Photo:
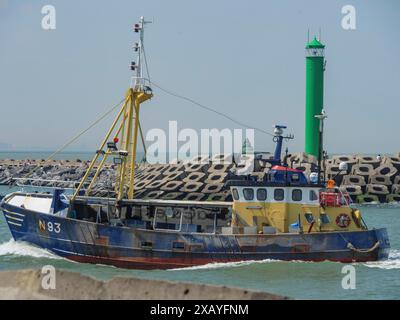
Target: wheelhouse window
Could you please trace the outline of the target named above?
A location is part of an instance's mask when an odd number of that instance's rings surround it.
[[[315,222],[314,217],[312,213],[305,213],[304,215],[306,219],[306,221],[310,224],[314,222]]]
[[[267,198],[267,190],[263,188],[259,188],[258,190],[257,188],[257,200],[260,201],[265,201]]]
[[[276,201],[280,201],[284,200],[284,189],[278,188],[274,190],[274,200]]]
[[[323,213],[324,214],[320,214],[320,220],[322,224],[329,224],[330,222],[329,218],[327,214]]]
[[[295,201],[302,201],[302,190],[300,189],[293,189],[292,192],[292,200]]]
[[[244,188],[243,191],[243,193],[245,200],[249,201],[254,199],[254,190],[251,188]]]
[[[238,199],[239,201],[239,194],[237,189],[235,187],[234,189],[233,187],[232,192],[233,199],[237,201]]]
[[[314,191],[316,190],[310,190],[309,193],[309,200],[312,201],[316,201],[318,200],[318,196],[316,192]]]

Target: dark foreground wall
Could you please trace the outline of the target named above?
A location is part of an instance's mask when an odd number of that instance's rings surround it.
[[[56,271],[56,289],[43,289],[42,284],[43,276],[40,270],[23,270],[21,271],[4,271],[0,272],[0,299],[135,299],[182,300],[186,299],[195,300],[221,300],[225,299],[240,300],[249,300],[253,299],[262,300],[270,300],[287,299],[287,298],[272,294],[222,286],[217,286],[165,281],[134,278],[126,278],[118,277],[108,281],[97,280],[93,278],[76,273],[65,271]]]

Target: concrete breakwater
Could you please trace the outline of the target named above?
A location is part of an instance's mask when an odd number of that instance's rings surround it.
[[[229,189],[224,183],[228,180],[238,179],[238,173],[247,168],[253,168],[251,178],[255,180],[263,180],[270,169],[270,164],[263,161],[271,154],[262,154],[259,158],[243,157],[240,161],[232,162],[229,156],[221,154],[210,158],[206,156],[199,156],[189,162],[179,162],[172,164],[139,164],[136,169],[135,178],[136,198],[153,199],[211,201],[232,201]],[[347,191],[355,202],[361,203],[370,202],[400,202],[400,153],[396,155],[386,155],[379,159],[373,156],[353,155],[346,155],[334,156],[323,161],[323,166],[327,179],[334,179],[343,191]],[[0,184],[6,185],[13,181],[13,178],[23,178],[17,182],[21,185],[73,188],[76,182],[82,178],[88,166],[87,162],[79,161],[64,161],[0,160]],[[115,165],[108,163],[102,170],[93,188],[92,195],[99,196],[112,196],[115,184]],[[288,162],[289,166],[303,170],[307,176],[317,171],[317,159],[299,152],[289,157]],[[340,172],[339,167],[340,162],[346,162],[348,166],[348,172]]]
[[[381,157],[358,155],[338,155],[324,161],[323,168],[327,179],[334,179],[337,185],[339,185],[341,190],[348,192],[353,201],[360,203],[379,202],[381,203],[400,202],[400,153],[396,155],[386,155]],[[299,155],[299,164],[294,164],[294,168],[304,169],[308,173],[316,168],[316,159],[302,159],[303,155]],[[339,166],[340,162],[346,162],[348,166],[348,172],[340,171]]]
[[[108,281],[103,281],[76,273],[56,270],[54,279],[55,289],[51,288],[45,289],[42,284],[47,281],[46,274],[42,274],[40,270],[22,270],[20,271],[4,271],[0,272],[0,299],[35,299],[45,300],[49,299],[88,300],[118,299],[141,300],[149,299],[164,300],[222,300],[226,299],[239,300],[275,300],[288,299],[285,297],[268,293],[230,287],[190,283],[145,279],[129,277],[130,278],[118,277],[114,278]]]

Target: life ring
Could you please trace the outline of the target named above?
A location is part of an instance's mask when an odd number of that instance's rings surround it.
[[[338,226],[342,228],[346,228],[350,225],[351,221],[350,217],[346,213],[342,213],[337,216],[335,221]]]

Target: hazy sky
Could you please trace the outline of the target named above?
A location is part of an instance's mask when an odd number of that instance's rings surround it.
[[[110,1],[88,0],[83,1],[59,0],[0,0],[0,143],[8,143],[19,149],[52,149],[61,145],[123,97],[130,83],[129,63],[134,56],[131,47],[137,37],[131,27],[141,15],[155,21],[146,30],[146,50],[152,79],[165,88],[189,97],[247,123],[271,131],[274,123],[284,123],[297,138],[288,145],[292,151],[302,151],[304,146],[305,65],[304,50],[309,27],[312,35],[322,28],[322,42],[326,45],[325,108],[329,117],[326,124],[325,146],[329,153],[394,153],[400,151],[399,127],[400,115],[400,1],[347,0],[343,1],[290,1],[176,0],[142,1],[126,0]],[[180,128],[239,128],[234,123],[167,95],[154,87],[155,97],[144,105],[142,111],[143,129],[166,128],[169,120],[177,120]],[[94,150],[111,122],[109,118],[87,134],[70,149],[78,150],[87,147]],[[56,8],[56,30],[44,31],[41,26],[42,7],[49,4]],[[342,7],[349,4],[356,8],[356,30],[344,30],[341,25]],[[270,136],[256,133],[256,149],[272,150],[273,146]]]

